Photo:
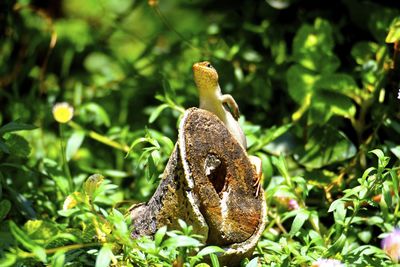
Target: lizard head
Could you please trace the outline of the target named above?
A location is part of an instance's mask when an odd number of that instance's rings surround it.
[[[194,79],[199,91],[211,90],[215,90],[215,87],[218,86],[218,74],[217,72],[212,65],[208,61],[204,61],[204,62],[195,63],[192,68],[193,70],[194,75]]]

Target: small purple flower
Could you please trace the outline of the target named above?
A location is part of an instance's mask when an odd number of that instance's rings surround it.
[[[319,259],[312,264],[311,267],[344,267],[345,265],[341,263],[341,261],[333,259],[321,259],[323,258]]]
[[[383,239],[381,244],[382,248],[391,258],[394,262],[399,262],[400,258],[400,229],[398,228],[397,228]]]
[[[275,195],[275,198],[277,202],[277,204],[289,210],[296,210],[300,208],[300,207],[296,199],[291,198],[287,196],[283,196],[278,194],[279,195]]]
[[[291,210],[295,210],[299,209],[299,205],[297,201],[294,199],[290,199],[288,203],[288,209]]]

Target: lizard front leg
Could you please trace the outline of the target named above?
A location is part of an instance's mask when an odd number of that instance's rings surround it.
[[[235,120],[238,120],[240,116],[239,108],[236,102],[233,97],[229,94],[225,94],[221,96],[220,99],[222,103],[223,104],[227,104],[230,109],[231,109],[232,113],[233,116]]]

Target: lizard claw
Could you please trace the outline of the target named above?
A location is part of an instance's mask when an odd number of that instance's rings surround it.
[[[256,188],[255,196],[258,197],[261,187],[261,182],[263,177],[262,168],[262,162],[260,158],[255,156],[250,155],[249,158],[252,165],[256,173],[256,177],[253,187],[257,187]]]
[[[259,176],[257,176],[257,178],[254,184],[253,185],[255,188],[256,186],[256,190],[255,197],[257,198],[259,194],[261,188],[262,174]]]

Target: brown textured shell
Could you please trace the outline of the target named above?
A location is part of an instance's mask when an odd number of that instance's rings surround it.
[[[239,266],[242,259],[251,256],[266,224],[266,204],[263,189],[257,197],[253,185],[256,174],[244,150],[215,115],[207,111],[195,108],[191,108],[186,111],[179,128],[179,139],[165,169],[161,182],[153,196],[148,202],[137,205],[130,209],[133,227],[132,234],[134,238],[145,235],[152,235],[161,227],[166,225],[171,229],[180,229],[178,219],[182,219],[193,226],[193,233],[200,234],[205,238],[201,241],[208,245],[220,245],[225,251],[218,255],[219,261],[222,266]]]

